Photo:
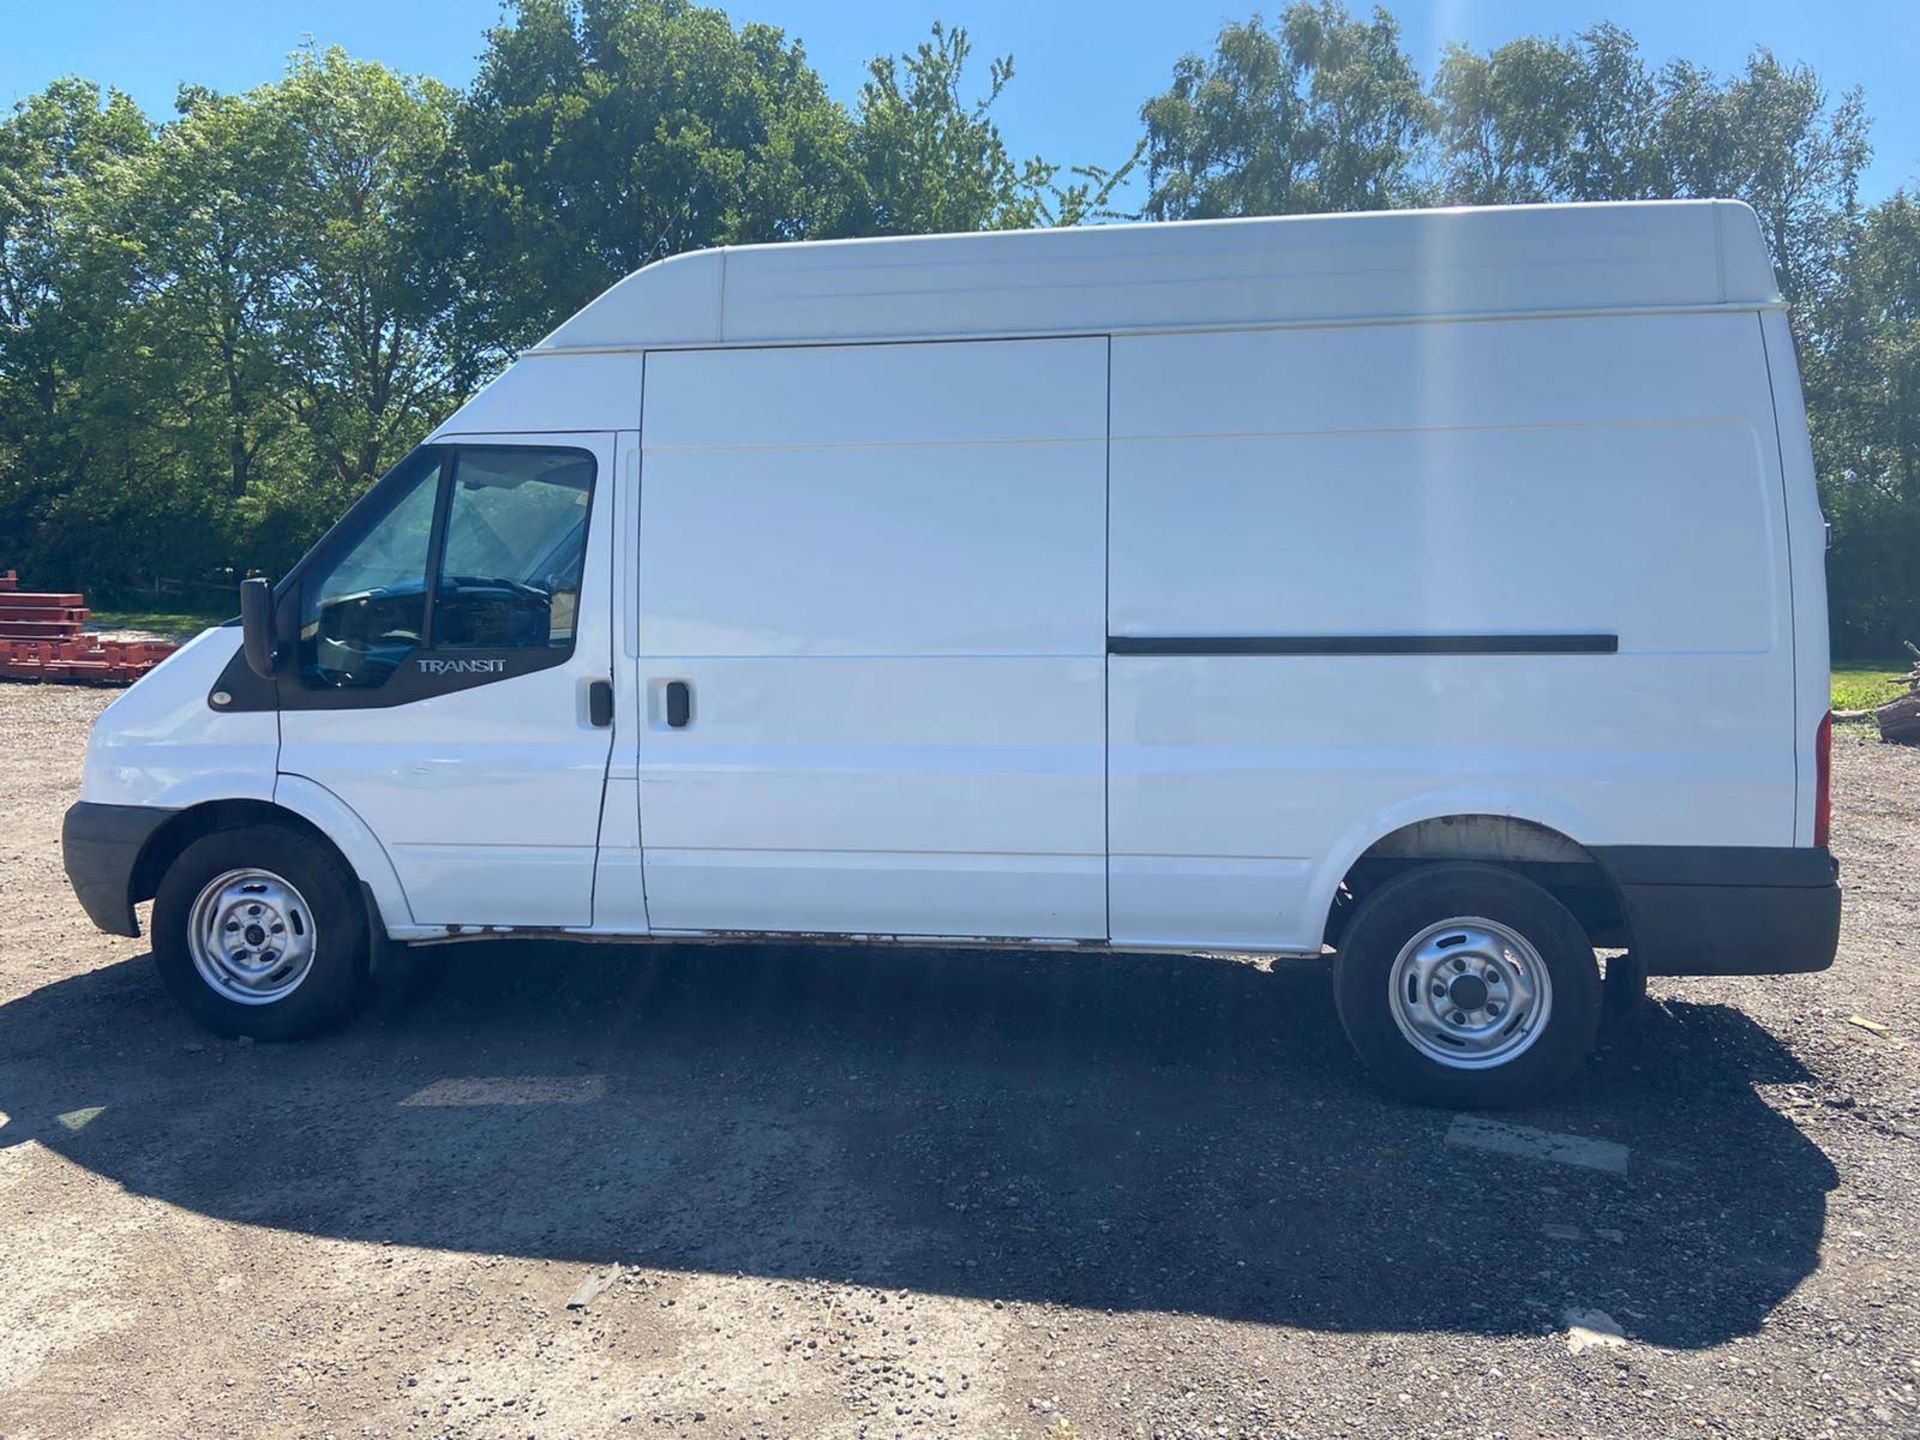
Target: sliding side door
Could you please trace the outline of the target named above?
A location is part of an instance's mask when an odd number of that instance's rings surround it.
[[[647,357],[642,444],[639,600],[640,683],[646,709],[639,761],[646,897],[653,929],[1102,938],[1107,934],[1104,777],[1106,340],[1069,339],[664,352]]]

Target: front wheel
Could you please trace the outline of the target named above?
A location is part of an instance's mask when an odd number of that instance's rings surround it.
[[[153,951],[168,991],[201,1025],[222,1035],[284,1041],[312,1034],[341,1021],[362,998],[367,974],[368,934],[366,913],[350,874],[326,846],[290,828],[265,823],[214,832],[190,844],[165,873],[153,909]]]
[[[1574,1077],[1594,1044],[1601,1010],[1601,982],[1590,941],[1571,913],[1544,889],[1509,871],[1485,864],[1441,863],[1406,871],[1365,898],[1346,927],[1335,963],[1335,999],[1343,1027],[1368,1068],[1391,1090],[1415,1102],[1458,1108],[1502,1107],[1534,1102]]]

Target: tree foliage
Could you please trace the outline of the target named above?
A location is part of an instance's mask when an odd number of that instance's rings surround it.
[[[1387,208],[1417,198],[1414,171],[1430,127],[1429,104],[1411,60],[1400,47],[1398,24],[1385,10],[1376,10],[1369,21],[1354,20],[1333,0],[1292,5],[1271,28],[1259,17],[1223,29],[1211,59],[1189,54],[1176,63],[1172,87],[1143,106],[1150,188],[1145,213],[1158,220]]]
[[[1833,534],[1829,560],[1830,601],[1839,644],[1891,652],[1896,639],[1913,637],[1920,618],[1920,200],[1901,192],[1867,212],[1851,230],[1814,344],[1802,346],[1808,392],[1818,420],[1814,430],[1816,465]]]
[[[454,184],[476,307],[491,331],[508,347],[525,343],[621,277],[655,259],[710,245],[811,238],[841,232],[857,196],[850,147],[853,125],[794,44],[771,26],[733,27],[722,12],[674,0],[526,0],[490,35],[478,78],[460,110]]]
[[[120,347],[102,343],[120,329],[114,281],[90,264],[85,212],[89,198],[109,168],[140,153],[152,143],[147,123],[129,97],[80,80],[62,80],[20,104],[0,126],[0,538],[0,565],[17,553],[26,561],[48,552],[41,520],[66,516],[66,528],[92,528],[93,515],[124,515],[132,502],[112,492],[141,485],[122,438],[129,370]],[[67,536],[69,548],[106,548],[103,537]]]
[[[1844,650],[1883,649],[1920,630],[1920,209],[1905,191],[1864,211],[1856,192],[1870,153],[1864,99],[1759,49],[1731,76],[1682,60],[1653,65],[1618,26],[1518,39],[1485,52],[1454,46],[1424,80],[1389,14],[1312,0],[1226,26],[1209,52],[1176,59],[1165,91],[1146,100],[1135,157],[1112,169],[1016,155],[994,117],[1015,70],[1010,56],[977,62],[966,30],[942,25],[905,53],[881,52],[847,101],[834,97],[795,39],[687,0],[515,0],[486,38],[476,79],[462,92],[333,51],[298,51],[280,80],[237,95],[183,87],[173,116],[151,120],[123,93],[64,78],[0,117],[0,558],[47,584],[113,589],[288,565],[334,514],[512,354],[630,270],[698,246],[1065,224],[1110,218],[1138,163],[1140,214],[1175,219],[1405,206],[1729,195],[1755,206],[1792,308],[1828,517],[1835,638]]]
[[[907,57],[882,56],[872,61],[858,103],[858,126],[851,145],[862,189],[854,226],[863,233],[891,235],[1032,227],[1048,221],[1045,198],[1057,168],[1037,159],[1016,166],[987,111],[1014,75],[1011,57],[992,60],[986,96],[969,104],[961,90],[971,47],[966,32],[935,25],[932,38]]]

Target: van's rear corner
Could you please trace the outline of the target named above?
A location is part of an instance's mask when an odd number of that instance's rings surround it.
[[[1826,528],[1819,501],[1797,362],[1785,308],[1776,304],[1757,316],[1776,434],[1761,438],[1777,442],[1781,493],[1777,515],[1784,531],[1785,573],[1774,580],[1786,589],[1787,634],[1777,636],[1776,650],[1790,660],[1794,796],[1791,843],[1694,846],[1632,845],[1599,848],[1597,855],[1619,894],[1636,956],[1652,975],[1760,975],[1805,973],[1829,969],[1837,954],[1841,907],[1839,868],[1829,849],[1831,813],[1831,681],[1825,568]],[[1717,203],[1724,247],[1751,250],[1760,264],[1765,253],[1757,222],[1745,205]]]
[[[1841,904],[1837,865],[1825,845],[1798,847],[1599,847],[1595,853],[1620,896],[1635,957],[1650,975],[1768,975],[1821,971],[1831,966],[1837,951]]]

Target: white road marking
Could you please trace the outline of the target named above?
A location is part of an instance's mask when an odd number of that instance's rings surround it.
[[[570,1310],[584,1309],[621,1278],[624,1273],[624,1267],[615,1265],[590,1274],[581,1281],[568,1301],[566,1308]]]
[[[105,1106],[94,1106],[75,1110],[56,1116],[57,1122],[70,1131],[78,1131],[104,1112]]]
[[[1627,1343],[1619,1323],[1603,1310],[1570,1308],[1563,1313],[1563,1322],[1568,1326],[1567,1347],[1570,1354],[1577,1355],[1590,1348],[1624,1348]]]
[[[1456,1115],[1444,1138],[1447,1145],[1588,1168],[1623,1175],[1627,1172],[1629,1147],[1612,1142],[1497,1122],[1470,1115]]]
[[[605,1076],[506,1076],[448,1078],[433,1082],[399,1102],[402,1107],[460,1107],[510,1105],[586,1104],[604,1097]]]

